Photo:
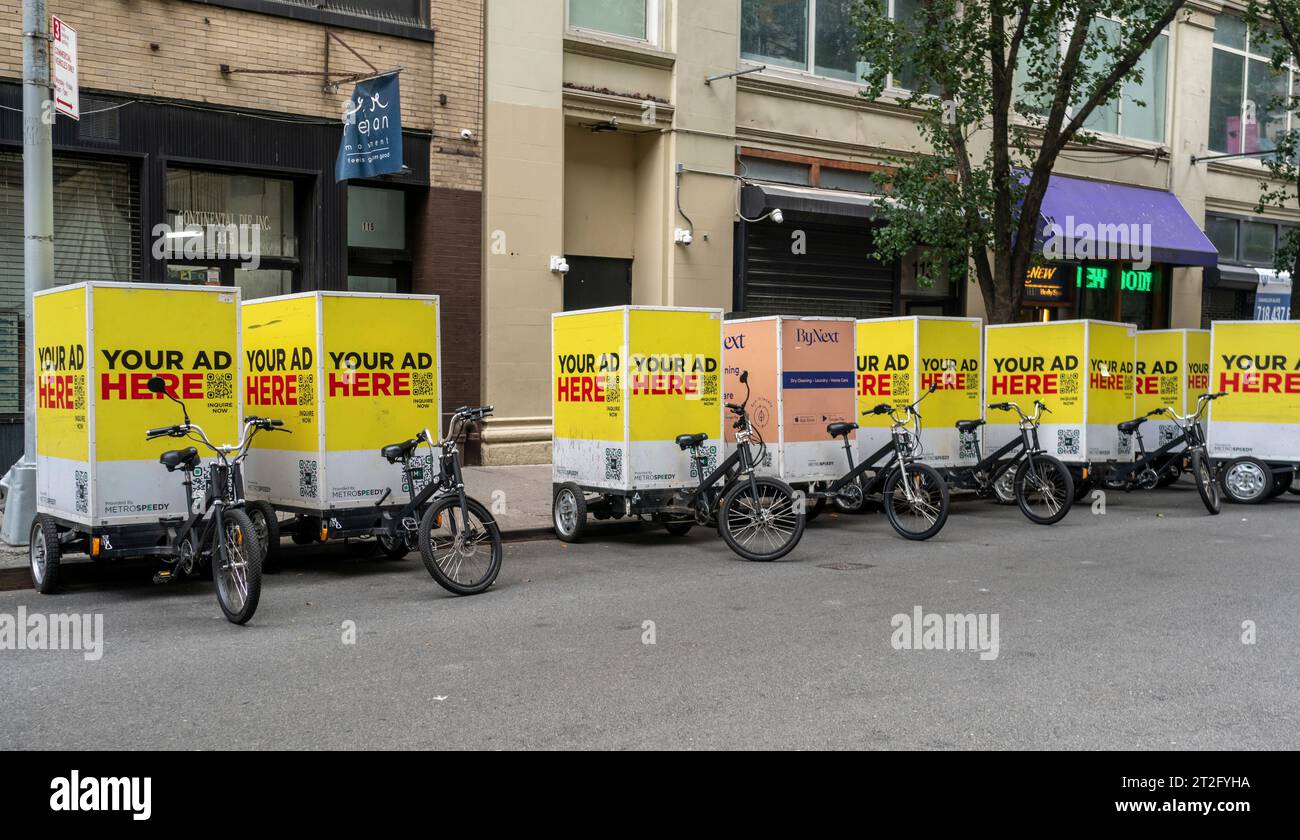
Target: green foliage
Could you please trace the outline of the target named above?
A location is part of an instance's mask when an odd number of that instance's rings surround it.
[[[1121,97],[1126,82],[1141,83],[1140,57],[1185,3],[1178,0],[896,0],[895,8],[916,10],[909,19],[891,20],[882,0],[854,0],[858,53],[867,66],[863,96],[876,100],[885,95],[917,121],[920,143],[890,161],[896,171],[884,180],[891,197],[883,213],[888,223],[877,239],[878,256],[894,260],[918,245],[929,247],[936,261],[962,277],[972,265],[992,322],[1014,320],[1019,312],[1025,272],[1030,265],[1039,228],[1038,215],[1054,163],[1068,144],[1089,144],[1097,138],[1085,129],[1090,116]],[[910,91],[896,92],[899,78],[907,81]],[[1099,22],[1099,17],[1124,21],[1121,26]]]

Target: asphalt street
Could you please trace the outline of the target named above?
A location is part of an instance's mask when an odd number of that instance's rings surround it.
[[[104,614],[103,659],[88,663],[78,651],[0,651],[0,749],[511,748],[1300,748],[1300,496],[1255,507],[1227,506],[1220,517],[1207,516],[1190,484],[1164,491],[1110,495],[1104,516],[1082,504],[1054,528],[1030,525],[1017,510],[977,501],[958,502],[944,532],[925,544],[897,539],[882,516],[824,517],[811,524],[799,548],[781,562],[759,565],[740,560],[709,530],[676,540],[656,528],[594,527],[586,543],[568,546],[549,540],[509,544],[497,586],[484,595],[457,599],[436,586],[415,555],[402,562],[356,558],[340,546],[294,550],[284,570],[266,578],[261,607],[249,627],[224,622],[208,582],[155,586],[137,571],[47,597],[28,590],[0,593],[0,615],[27,610]],[[987,661],[971,650],[895,650],[893,616],[923,612],[998,615],[999,656]],[[1243,622],[1254,622],[1254,644],[1243,643]],[[356,644],[342,643],[348,621],[355,622]]]

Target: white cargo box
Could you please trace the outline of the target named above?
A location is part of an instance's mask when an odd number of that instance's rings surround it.
[[[380,456],[382,446],[412,438],[427,428],[437,441],[441,425],[441,388],[439,298],[435,296],[331,292],[313,292],[246,301],[243,307],[245,398],[248,413],[282,420],[292,435],[269,431],[258,435],[244,469],[248,498],[265,500],[282,509],[309,514],[376,506],[398,506],[410,501],[401,468]],[[417,450],[417,492],[436,465],[423,445]]]
[[[706,451],[715,466],[722,450],[723,404],[721,398],[723,314],[721,309],[622,306],[553,314],[553,479],[555,483],[573,482],[589,490],[618,492],[689,487],[697,484],[690,456],[673,442],[678,435],[707,433]]]
[[[1039,432],[1040,444],[1046,452],[1069,464],[1131,460],[1135,448],[1128,435],[1120,436],[1117,425],[1134,417],[1135,325],[1089,320],[1062,321],[991,325],[985,328],[985,373],[984,404],[1014,402],[1031,415],[1035,398],[1041,400],[1051,412],[1043,414]],[[1016,413],[986,410],[984,450],[992,452],[1019,435]]]
[[[1213,459],[1224,460],[1250,456],[1271,463],[1300,463],[1300,320],[1286,321],[1218,321],[1211,324],[1211,368],[1210,391],[1228,394],[1210,404],[1207,433],[1208,452]]]
[[[39,292],[34,296],[38,512],[88,529],[145,524],[188,514],[182,475],[167,472],[158,459],[162,452],[192,445],[188,440],[166,437],[146,442],[145,431],[182,422],[181,409],[163,395],[148,391],[148,380],[157,374],[186,405],[192,422],[202,427],[214,444],[235,443],[240,431],[239,291],[235,288],[96,282],[87,282]],[[201,447],[196,487],[204,487],[211,454]]]
[[[738,403],[744,400],[746,391],[738,377],[747,370],[751,397],[748,407],[751,422],[769,450],[760,472],[779,477],[792,484],[837,479],[849,469],[841,439],[832,439],[825,429],[830,422],[853,422],[856,404],[853,385],[854,343],[854,320],[849,318],[771,316],[759,318],[730,320],[725,323],[724,359],[724,401]],[[735,430],[726,422],[727,455],[734,449]]]
[[[934,316],[910,316],[857,321],[857,383],[859,418],[858,455],[865,458],[891,442],[891,420],[885,416],[860,414],[886,402],[898,410],[926,396],[917,409],[922,418],[918,460],[941,469],[973,465],[979,461],[979,438],[977,433],[960,434],[956,422],[982,417],[981,387],[982,323],[981,319]],[[925,395],[931,385],[936,385],[935,393]]]

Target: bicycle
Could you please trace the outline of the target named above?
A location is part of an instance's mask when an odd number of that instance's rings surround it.
[[[411,439],[383,447],[379,454],[390,463],[401,463],[406,486],[410,492],[410,503],[395,511],[385,511],[373,532],[386,556],[398,560],[417,546],[428,573],[444,588],[457,595],[479,594],[489,588],[498,576],[502,564],[503,546],[499,528],[493,517],[480,502],[466,494],[458,446],[459,439],[469,426],[492,414],[493,406],[463,407],[453,411],[446,437],[435,443],[439,450],[437,475],[420,487],[422,475],[411,463],[416,450],[422,443],[429,446],[431,460],[434,456],[435,440],[426,428]],[[375,505],[380,508],[391,493],[390,487]]]
[[[974,466],[952,471],[950,476],[955,486],[976,491],[980,497],[994,496],[1005,504],[1016,503],[1024,515],[1032,522],[1043,525],[1055,524],[1067,515],[1075,499],[1075,487],[1069,470],[1063,462],[1043,450],[1039,443],[1038,430],[1042,414],[1051,412],[1043,402],[1035,399],[1033,416],[1025,414],[1018,404],[1009,402],[990,404],[989,409],[1016,412],[1020,434]],[[987,421],[983,419],[957,421],[956,427],[962,434],[972,434]]]
[[[1162,475],[1178,458],[1185,458],[1193,475],[1202,502],[1211,516],[1221,512],[1220,488],[1215,479],[1213,467],[1207,453],[1205,433],[1200,425],[1201,417],[1212,401],[1227,395],[1225,392],[1198,395],[1196,410],[1183,416],[1168,407],[1160,407],[1140,417],[1118,424],[1120,433],[1137,439],[1137,457],[1133,462],[1109,465],[1103,479],[1105,485],[1114,489],[1153,489],[1159,485]],[[1150,418],[1165,413],[1176,423],[1181,433],[1154,451],[1148,452],[1139,433],[1140,426]],[[1173,452],[1179,445],[1185,445],[1185,449],[1177,453]]]
[[[849,468],[847,473],[813,496],[827,499],[847,513],[863,509],[868,495],[880,492],[887,519],[898,534],[909,540],[926,540],[938,534],[943,528],[949,514],[949,495],[946,482],[937,470],[919,461],[921,417],[916,408],[926,397],[935,392],[937,385],[932,385],[917,401],[902,408],[901,416],[890,404],[881,403],[862,415],[887,415],[891,422],[890,441],[855,466],[849,434],[860,427],[856,422],[838,422],[829,424],[826,429],[832,438],[842,437]],[[869,479],[865,473],[875,470]]]
[[[161,453],[159,460],[168,472],[183,471],[189,516],[158,520],[166,528],[168,545],[174,549],[169,562],[182,578],[210,564],[220,607],[228,621],[243,625],[252,618],[260,600],[264,548],[245,509],[241,466],[258,431],[282,431],[282,421],[252,416],[245,417],[239,442],[229,445],[212,444],[201,427],[191,422],[184,403],[168,391],[164,379],[152,376],[148,382],[148,391],[164,395],[182,407],[183,423],[147,430],[146,440],[162,437],[186,438],[205,445],[217,458],[209,472],[201,499],[196,497],[194,484],[200,467],[199,450],[193,446]],[[155,577],[162,583],[179,576],[167,569]]]
[[[791,487],[777,478],[756,475],[756,467],[765,461],[766,445],[750,421],[747,407],[751,395],[746,371],[741,373],[740,382],[746,386],[746,398],[741,404],[727,403],[726,407],[734,417],[733,427],[736,431],[736,449],[711,472],[701,446],[709,437],[703,433],[678,435],[674,442],[683,450],[689,450],[699,481],[698,487],[674,499],[659,515],[669,533],[683,534],[694,524],[717,527],[725,542],[736,554],[750,561],[774,561],[786,555],[797,545],[803,534],[806,518]],[[758,441],[758,454],[751,451],[751,440]],[[690,511],[685,516],[675,513],[683,507]]]

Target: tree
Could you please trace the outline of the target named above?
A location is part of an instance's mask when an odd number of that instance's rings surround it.
[[[1125,83],[1141,83],[1140,59],[1184,5],[1185,0],[895,0],[896,9],[914,11],[910,19],[890,20],[882,0],[855,0],[859,55],[866,65],[863,95],[878,100],[892,75],[911,91],[897,103],[917,120],[923,146],[895,158],[885,185],[891,200],[881,210],[887,223],[876,237],[877,256],[893,260],[925,245],[933,269],[964,277],[972,265],[991,323],[1016,321],[1024,295],[1023,278],[1034,260],[1034,243],[1040,239],[1039,214],[1056,160],[1070,144],[1090,144],[1097,139],[1086,127],[1097,110],[1121,98]]]
[[[1271,178],[1260,182],[1261,193],[1255,212],[1262,213],[1270,206],[1284,208],[1291,205],[1300,210],[1300,82],[1296,83],[1293,93],[1277,95],[1270,103],[1257,103],[1257,110],[1264,109],[1267,114],[1284,115],[1289,112],[1293,113],[1291,128],[1275,137],[1275,154],[1261,158]],[[1251,28],[1270,34],[1271,64],[1274,71],[1285,72],[1288,66],[1300,67],[1300,0],[1252,0],[1244,17]],[[1278,244],[1275,266],[1278,271],[1289,271],[1294,282],[1300,282],[1300,227],[1290,228]]]

